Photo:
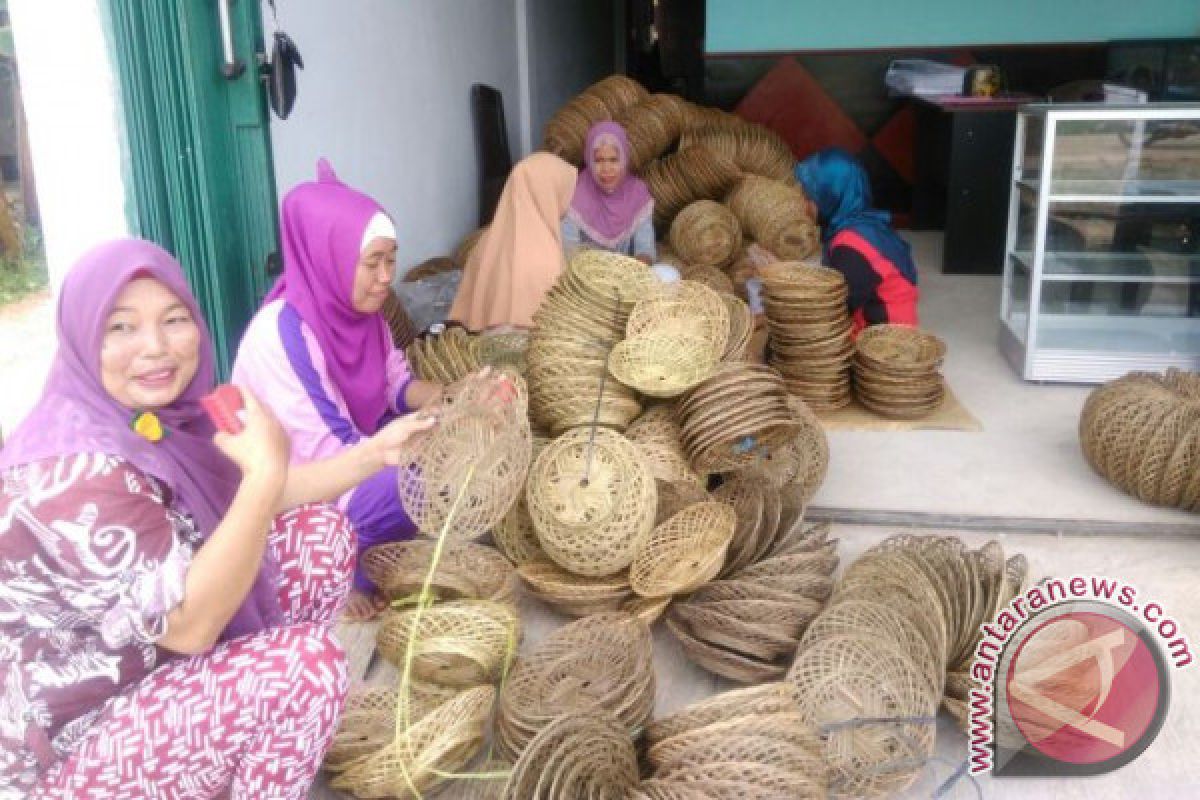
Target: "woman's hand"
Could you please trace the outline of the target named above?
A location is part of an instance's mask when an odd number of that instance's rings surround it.
[[[290,441],[287,434],[269,408],[260,403],[253,393],[243,387],[239,387],[244,403],[244,429],[235,435],[218,431],[213,440],[218,449],[239,467],[245,480],[259,481],[274,485],[281,489],[286,479],[290,450]]]
[[[431,429],[437,422],[436,414],[424,411],[404,416],[394,420],[380,430],[368,441],[382,466],[397,466],[400,461],[403,446],[415,436]]]

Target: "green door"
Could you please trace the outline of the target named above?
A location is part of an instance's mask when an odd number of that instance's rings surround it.
[[[220,375],[226,376],[241,333],[267,289],[266,262],[276,250],[276,203],[265,93],[258,72],[258,54],[263,51],[259,0],[106,0],[105,5],[119,79],[126,135],[131,195],[127,202],[132,231],[159,243],[180,259],[213,332]],[[245,67],[238,75],[227,69],[222,32],[227,30],[233,56]],[[222,25],[221,16],[227,10],[228,26]]]

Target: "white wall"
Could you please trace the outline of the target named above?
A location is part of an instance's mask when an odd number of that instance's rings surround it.
[[[117,101],[117,83],[100,18],[98,0],[8,0],[29,131],[45,245],[52,285],[57,286],[65,272],[83,251],[99,241],[128,234],[122,166],[122,152]]]
[[[462,236],[477,225],[479,179],[469,94],[472,83],[485,82],[502,91],[514,158],[521,155],[516,2],[511,0],[289,0],[279,3],[279,26],[295,39],[306,67],[298,73],[297,105],[287,121],[272,120],[275,169],[280,197],[294,184],[312,177],[317,157],[327,156],[343,180],[371,194],[392,214],[398,226],[401,268],[451,252]],[[274,28],[271,15],[264,2],[264,29],[268,40]]]
[[[618,7],[624,4],[611,0],[524,0],[527,10],[530,95],[530,124],[533,148],[540,144],[542,128],[559,107],[588,85],[614,72],[615,62],[615,27],[618,21]]]

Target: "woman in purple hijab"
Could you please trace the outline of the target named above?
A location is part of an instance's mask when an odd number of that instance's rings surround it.
[[[317,180],[295,186],[283,199],[281,221],[284,273],[243,335],[233,369],[234,381],[252,389],[276,414],[292,439],[292,466],[305,465],[314,473],[327,473],[360,463],[362,449],[412,427],[413,411],[439,398],[441,387],[414,378],[403,353],[393,346],[389,328],[380,312],[395,274],[397,244],[395,226],[375,200],[340,181],[326,161],[320,160]],[[400,503],[396,467],[376,463],[375,471],[354,482],[338,501],[356,529],[359,553],[376,544],[413,537],[416,529]],[[345,613],[350,620],[373,616],[383,603],[360,568]]]
[[[624,128],[616,122],[604,121],[592,126],[587,135],[584,154],[585,168],[579,172],[572,201],[562,223],[562,234],[565,249],[582,246],[590,246],[632,256],[650,265],[657,258],[653,222],[653,199],[645,183],[629,173],[629,142]]]
[[[97,792],[107,798],[180,797],[303,798],[331,739],[346,687],[345,657],[329,628],[345,596],[353,559],[353,534],[344,516],[330,506],[296,504],[345,490],[288,468],[288,438],[270,411],[245,390],[244,431],[217,434],[198,401],[214,387],[213,357],[208,331],[178,263],[157,245],[133,239],[99,245],[81,258],[64,280],[57,307],[58,349],[40,402],[0,452],[0,796],[65,797]]]

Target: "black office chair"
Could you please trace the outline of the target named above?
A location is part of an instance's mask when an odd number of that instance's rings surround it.
[[[480,195],[480,226],[490,224],[505,183],[512,168],[512,159],[508,140],[501,92],[493,87],[476,83],[471,89],[471,98],[481,176]]]

